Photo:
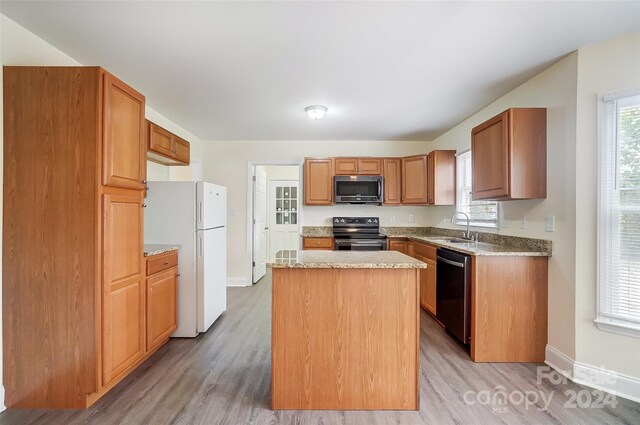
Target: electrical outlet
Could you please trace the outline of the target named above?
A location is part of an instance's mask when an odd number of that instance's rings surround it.
[[[556,228],[555,219],[555,215],[546,215],[545,218],[545,231],[550,232],[555,232]]]
[[[527,227],[527,223],[526,216],[524,216],[521,218],[520,225],[520,229],[526,229]]]
[[[409,222],[412,223],[414,222],[414,215],[410,214],[408,217]]]
[[[394,215],[390,215],[389,218],[389,223],[395,223],[396,221],[396,216]]]

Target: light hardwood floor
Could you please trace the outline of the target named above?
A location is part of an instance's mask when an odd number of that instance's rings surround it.
[[[173,339],[138,369],[89,409],[73,411],[35,410],[8,410],[0,414],[0,424],[68,424],[205,424],[209,425],[226,424],[375,425],[398,424],[416,425],[423,424],[577,424],[640,424],[640,405],[618,397],[616,408],[564,408],[567,401],[566,391],[592,390],[570,383],[554,385],[548,380],[536,385],[536,364],[474,364],[463,350],[423,311],[421,319],[421,403],[419,412],[270,411],[270,325],[271,281],[269,274],[257,284],[249,288],[229,288],[228,293],[228,310],[207,333],[194,339]],[[466,404],[464,400],[475,401],[475,395],[501,386],[516,402],[503,405]],[[528,407],[518,403],[519,395],[528,391],[542,394],[551,401],[549,408],[542,411],[543,401]]]

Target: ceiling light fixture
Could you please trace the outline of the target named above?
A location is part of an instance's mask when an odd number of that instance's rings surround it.
[[[320,120],[320,119],[324,118],[325,115],[327,111],[327,107],[320,105],[313,105],[306,107],[305,110],[309,118],[316,120]]]

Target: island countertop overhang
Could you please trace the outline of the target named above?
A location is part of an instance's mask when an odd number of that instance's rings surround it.
[[[272,268],[320,269],[416,269],[427,268],[427,264],[421,261],[396,251],[313,251],[299,251],[295,257],[281,260],[277,260],[267,265]]]

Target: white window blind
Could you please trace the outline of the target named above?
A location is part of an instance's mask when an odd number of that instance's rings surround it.
[[[498,209],[498,203],[493,201],[472,201],[471,195],[472,187],[472,170],[471,151],[469,150],[458,155],[456,163],[457,177],[457,194],[456,211],[466,213],[469,217],[471,226],[492,227],[497,227]],[[456,219],[456,224],[467,224],[459,215]]]
[[[632,96],[607,98],[601,111],[600,168],[598,235],[598,313],[596,319],[599,328],[628,335],[640,337],[640,93]]]

